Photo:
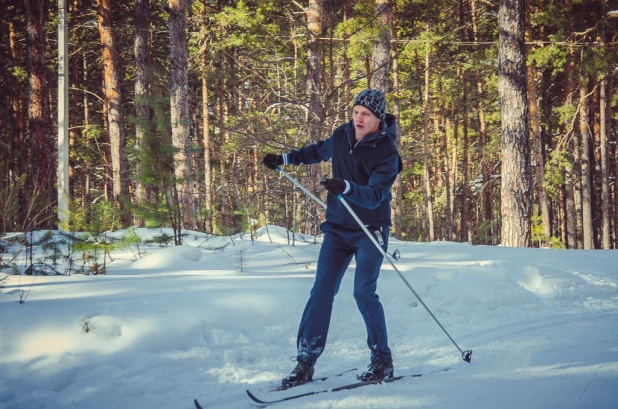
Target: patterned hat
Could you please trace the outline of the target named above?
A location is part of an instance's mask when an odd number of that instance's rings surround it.
[[[381,91],[373,89],[365,89],[358,94],[354,101],[354,106],[359,105],[363,106],[370,110],[375,116],[384,121],[386,114],[386,100],[384,95]]]

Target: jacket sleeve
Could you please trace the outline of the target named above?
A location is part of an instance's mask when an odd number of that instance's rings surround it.
[[[314,144],[312,144],[296,150],[292,150],[290,153],[283,155],[285,165],[291,164],[296,165],[306,164],[304,165],[315,164],[323,161],[327,161],[332,157],[333,151],[333,137],[332,135],[327,139]]]
[[[349,180],[350,189],[343,196],[351,202],[359,206],[371,209],[377,208],[388,195],[393,184],[394,184],[396,177],[400,170],[400,158],[398,152],[393,152],[384,156],[379,162],[372,172],[366,186],[361,186]]]

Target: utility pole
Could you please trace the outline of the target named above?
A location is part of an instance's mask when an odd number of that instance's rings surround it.
[[[67,8],[67,0],[58,0],[58,138],[57,142],[58,156],[58,170],[57,181],[59,230],[66,230],[69,214],[69,136],[69,102],[68,87],[69,83],[68,62],[68,39]]]

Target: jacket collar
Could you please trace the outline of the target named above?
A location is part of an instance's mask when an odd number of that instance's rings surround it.
[[[397,139],[396,118],[391,114],[386,114],[386,118],[380,124],[380,129],[376,132],[366,135],[362,140],[357,142],[355,136],[355,130],[353,120],[352,120],[347,124],[346,131],[349,143],[351,147],[371,144],[375,145],[376,143],[384,138],[390,138],[394,143]]]

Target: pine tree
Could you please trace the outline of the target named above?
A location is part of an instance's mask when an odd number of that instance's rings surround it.
[[[523,247],[530,246],[531,207],[529,141],[529,124],[526,85],[526,64],[524,40],[524,19],[523,0],[501,0],[498,17],[499,35],[499,58],[498,62],[499,76],[498,85],[500,96],[502,123],[501,149],[502,153],[502,225],[501,234],[502,244],[506,246]]]

